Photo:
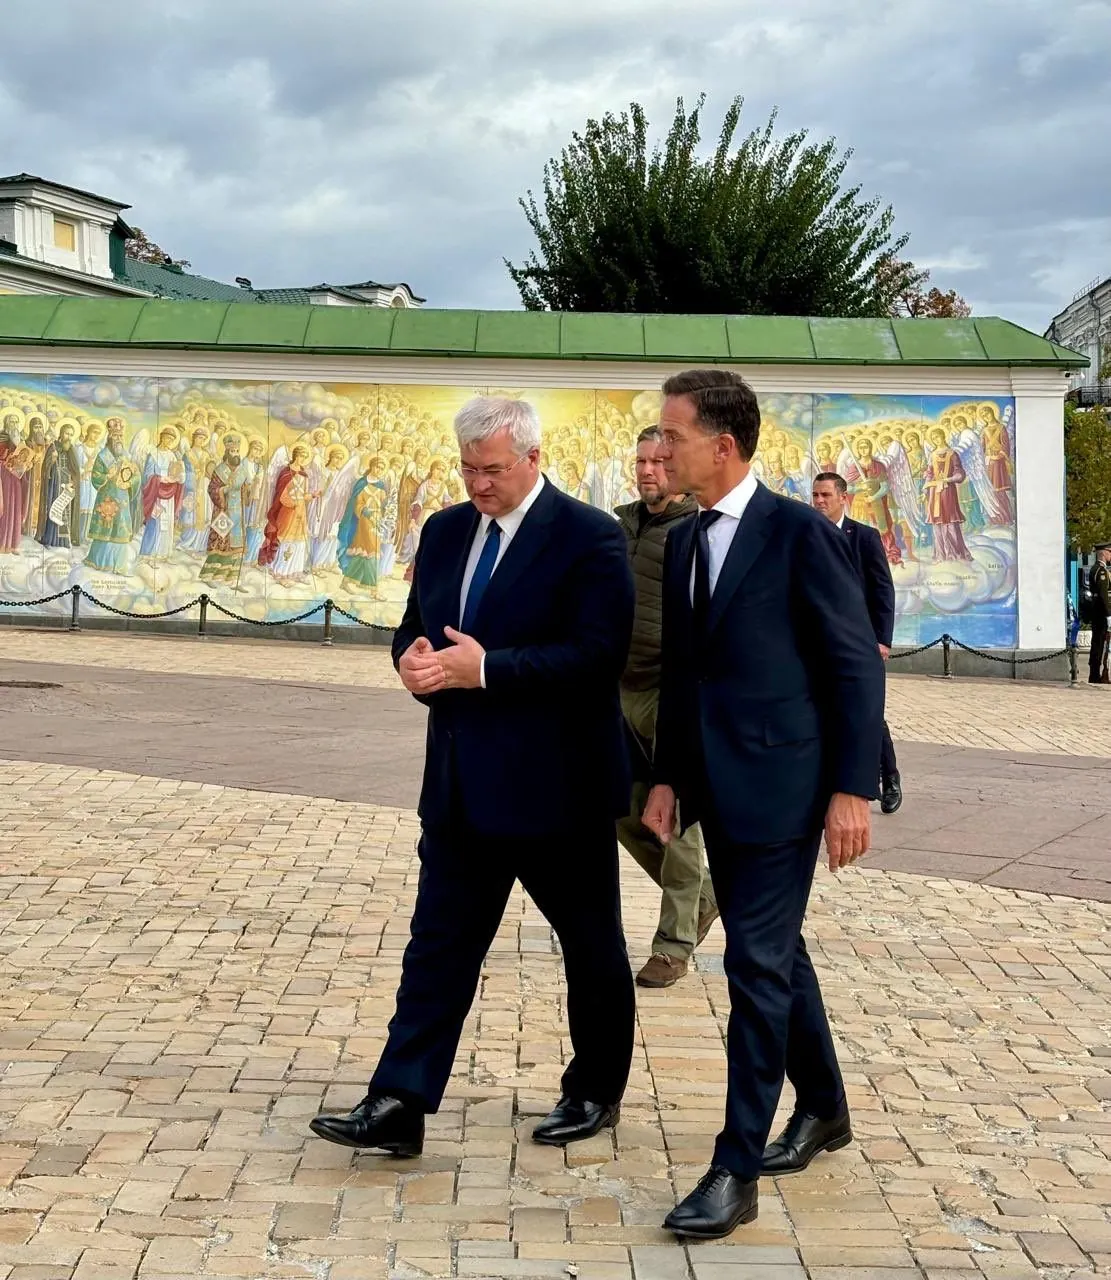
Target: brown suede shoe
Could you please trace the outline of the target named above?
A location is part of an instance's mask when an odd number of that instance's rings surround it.
[[[661,953],[655,953],[637,974],[636,983],[642,987],[657,988],[669,987],[688,972],[688,961]]]
[[[699,917],[697,927],[697,938],[696,945],[701,945],[708,933],[713,923],[718,919],[720,914],[719,909],[715,906],[710,906]]]

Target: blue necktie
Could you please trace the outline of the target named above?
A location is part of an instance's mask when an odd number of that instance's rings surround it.
[[[474,621],[493,572],[500,548],[500,526],[493,520],[487,530],[485,541],[468,588],[460,628],[464,634],[471,634]]]

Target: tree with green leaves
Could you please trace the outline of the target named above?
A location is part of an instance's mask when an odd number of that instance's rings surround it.
[[[1111,541],[1111,420],[1106,409],[1099,407],[1082,409],[1067,401],[1065,405],[1066,515],[1068,545],[1075,551],[1086,553],[1099,543]]]
[[[526,309],[815,315],[887,317],[899,296],[922,278],[912,265],[899,259],[908,236],[893,236],[894,212],[877,198],[863,199],[860,186],[841,187],[850,151],[839,153],[835,139],[810,143],[805,129],[775,138],[776,114],[735,144],[743,103],[739,97],[730,104],[713,155],[700,156],[702,96],[689,114],[680,98],[665,144],[649,148],[649,125],[641,105],[589,122],[544,170],[542,201],[530,192],[520,202],[538,245],[522,266],[505,261]]]

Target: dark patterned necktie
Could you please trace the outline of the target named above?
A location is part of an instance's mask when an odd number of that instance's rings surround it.
[[[708,530],[723,515],[719,510],[699,511],[697,519],[697,527],[695,545],[695,564],[693,602],[694,621],[696,634],[705,635],[711,599],[709,563],[709,547]]]

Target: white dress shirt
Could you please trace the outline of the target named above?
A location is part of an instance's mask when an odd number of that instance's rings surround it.
[[[723,514],[710,526],[707,532],[709,555],[709,592],[712,597],[722,568],[743,515],[758,486],[755,474],[750,470],[742,481],[725,495],[712,509]],[[695,566],[692,559],[690,582],[690,592],[692,604],[694,599]]]
[[[842,514],[836,522],[836,526],[839,530],[842,529],[845,521],[845,514],[842,510]]]
[[[501,531],[498,552],[491,575],[491,579],[499,566],[511,541],[519,530],[528,512],[539,496],[544,482],[543,474],[538,474],[537,481],[516,509],[495,518]],[[483,513],[469,552],[460,590],[459,615],[461,625],[467,596],[482,550],[489,527],[495,517]],[[485,655],[483,655],[480,673],[481,687],[485,688]]]

